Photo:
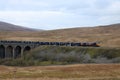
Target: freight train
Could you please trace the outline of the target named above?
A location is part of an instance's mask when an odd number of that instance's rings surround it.
[[[4,44],[8,43],[9,44],[19,43],[20,44],[28,44],[41,45],[39,46],[45,45],[58,46],[76,46],[89,47],[100,47],[97,42],[47,42],[33,41],[13,41],[1,40],[0,43]]]

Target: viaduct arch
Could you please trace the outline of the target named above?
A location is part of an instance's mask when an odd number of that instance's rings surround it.
[[[5,58],[5,47],[2,45],[0,45],[0,58]]]
[[[16,46],[15,50],[14,57],[15,58],[21,57],[21,53],[22,47],[20,46]]]

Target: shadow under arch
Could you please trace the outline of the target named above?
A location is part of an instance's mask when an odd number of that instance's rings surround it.
[[[19,46],[16,46],[15,50],[14,57],[15,58],[21,57],[21,49],[23,49]]]
[[[31,49],[31,47],[30,46],[26,46],[23,51],[24,52],[30,51]]]
[[[11,46],[7,46],[6,51],[6,58],[13,58],[13,47]]]
[[[5,47],[2,45],[0,45],[0,58],[5,58]]]

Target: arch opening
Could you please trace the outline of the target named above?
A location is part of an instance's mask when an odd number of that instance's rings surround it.
[[[6,49],[6,57],[9,58],[13,58],[13,47],[12,46],[8,46]]]
[[[21,56],[21,47],[19,46],[18,45],[15,49],[14,58],[22,57]]]
[[[5,58],[5,47],[2,45],[0,45],[0,58]]]
[[[30,51],[31,49],[31,47],[30,46],[26,46],[23,51],[24,52]]]

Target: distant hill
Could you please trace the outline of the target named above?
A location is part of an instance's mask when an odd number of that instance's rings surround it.
[[[28,31],[30,32],[24,31],[25,32],[21,31],[13,31],[9,33],[7,32],[0,31],[0,39],[3,40],[19,40],[36,41],[57,41],[74,42],[99,42],[99,45],[105,47],[120,47],[120,24],[114,24],[110,25],[101,26],[91,27],[83,27],[77,28],[61,29],[56,30],[40,31]]]
[[[35,31],[35,29],[32,29],[20,26],[8,23],[4,22],[1,22],[0,20],[0,31]]]

